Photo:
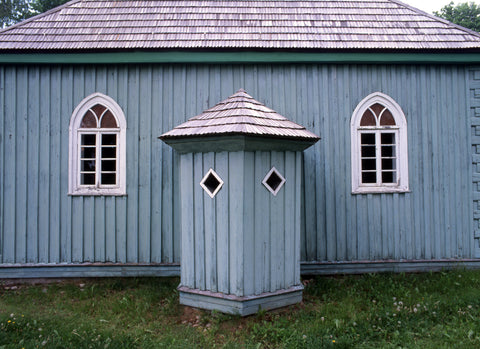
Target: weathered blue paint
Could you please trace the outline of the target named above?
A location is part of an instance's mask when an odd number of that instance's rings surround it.
[[[301,260],[316,262],[354,262],[358,261],[464,259],[480,257],[478,245],[479,200],[478,181],[480,142],[478,132],[480,68],[460,65],[305,64],[172,65],[167,64],[135,65],[4,65],[0,70],[0,265],[48,263],[54,265],[88,263],[180,263],[180,210],[178,174],[179,157],[156,137],[243,87],[263,103],[322,137],[321,141],[305,152],[303,162],[304,182],[301,211],[302,221]],[[68,175],[68,124],[73,110],[83,98],[96,91],[110,96],[122,107],[127,119],[127,197],[71,197],[67,195]],[[389,95],[403,108],[408,124],[409,173],[411,193],[352,195],[350,173],[350,118],[355,107],[364,97],[376,90]],[[226,280],[218,280],[219,288],[232,287]],[[264,288],[263,280],[255,280],[254,288]],[[230,224],[227,220],[216,224]],[[418,264],[420,269],[429,265]]]
[[[180,265],[176,264],[132,264],[124,263],[120,264],[108,263],[82,263],[84,264],[56,265],[42,265],[38,264],[16,265],[11,265],[3,266],[0,270],[0,278],[18,278],[22,279],[41,278],[71,278],[94,277],[138,277],[142,276],[147,277],[174,277],[180,275]]]
[[[226,313],[243,316],[254,314],[261,310],[269,310],[296,304],[302,302],[302,296],[303,286],[295,286],[286,290],[282,290],[272,293],[267,293],[255,296],[245,296],[241,297],[210,292],[211,291],[191,290],[184,287],[179,287],[179,300],[181,304],[203,309],[219,311]]]
[[[266,151],[250,152],[238,151],[232,152],[182,154],[180,158],[181,167],[182,227],[182,286],[188,288],[235,295],[239,297],[257,295],[267,292],[273,292],[300,284],[300,248],[299,244],[300,228],[300,216],[293,205],[300,197],[301,173],[301,152],[270,152]],[[286,177],[288,173],[287,181],[275,197],[260,183],[273,166]],[[225,183],[212,200],[199,184],[211,167]],[[287,212],[285,205],[292,208]]]
[[[144,265],[124,264],[84,263],[80,264],[58,265],[53,264],[45,265],[38,264],[16,265],[5,265],[0,268],[0,278],[20,278],[24,279],[39,278],[64,278],[87,277],[135,277],[148,276],[157,277],[180,276],[180,264],[150,264]],[[419,272],[464,269],[480,269],[480,260],[476,259],[468,260],[435,260],[395,261],[385,261],[337,262],[301,262],[301,274],[305,276],[318,275],[352,274],[394,272]]]
[[[470,111],[469,115],[471,128],[472,150],[472,180],[473,208],[474,236],[475,240],[474,245],[474,255],[476,258],[480,258],[480,69],[471,69],[469,72],[469,86],[470,92]]]
[[[261,309],[271,309],[301,302],[303,287],[300,280],[300,232],[301,216],[295,207],[300,207],[302,151],[225,151],[220,148],[217,152],[180,154],[180,182],[182,234],[181,283],[179,288],[181,304],[241,315],[249,315]],[[266,187],[259,186],[273,166],[287,180],[274,196]],[[224,184],[214,197],[209,196],[200,184],[211,168]],[[205,142],[211,141],[206,137]]]

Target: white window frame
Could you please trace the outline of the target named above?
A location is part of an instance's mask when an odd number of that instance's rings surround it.
[[[262,183],[266,188],[269,191],[275,196],[276,196],[283,186],[285,184],[286,180],[280,172],[274,167],[272,167],[270,171],[267,173],[262,182]],[[267,183],[272,173],[274,173],[280,178],[280,182],[276,189],[274,189]]]
[[[361,101],[354,111],[351,120],[351,146],[352,194],[375,193],[384,193],[409,192],[408,165],[407,121],[404,114],[400,106],[390,97],[380,92],[376,92],[371,94]],[[361,154],[361,133],[374,133],[376,138],[376,151],[377,171],[381,172],[381,166],[379,162],[381,161],[380,152],[380,136],[382,132],[394,133],[395,137],[396,163],[397,179],[396,183],[381,183],[381,176],[377,176],[377,183],[366,184],[362,183]],[[389,110],[394,118],[396,125],[394,126],[366,127],[360,126],[361,119],[366,110],[376,103],[383,105]]]
[[[209,196],[213,199],[223,186],[224,182],[218,174],[211,168],[209,170],[202,179],[200,183],[200,185]],[[210,175],[213,175],[219,183],[219,184],[213,192],[211,192],[209,188],[205,185],[206,180],[208,179]]]
[[[100,93],[94,93],[83,100],[75,109],[71,117],[69,129],[69,195],[98,196],[119,196],[126,195],[126,121],[125,116],[121,108],[112,98]],[[100,172],[100,167],[97,163],[96,170],[96,184],[92,185],[81,185],[80,178],[80,160],[81,134],[96,134],[96,160],[100,159],[99,153],[101,149],[101,134],[117,134],[117,143],[116,185],[101,185],[99,182]],[[88,129],[81,129],[80,126],[83,118],[89,109],[95,106],[96,104],[100,104],[109,109],[116,119],[119,128],[111,129],[107,128],[101,129],[96,128]]]

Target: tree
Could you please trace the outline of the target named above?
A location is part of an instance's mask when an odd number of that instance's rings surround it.
[[[0,0],[0,28],[8,26],[31,16],[30,11],[29,4],[29,0]]]
[[[455,6],[453,1],[447,5],[442,8],[439,12],[434,12],[435,16],[445,19],[451,22],[472,30],[476,31],[480,31],[480,6],[472,2],[468,3],[460,3]]]
[[[33,10],[35,15],[38,14],[45,12],[49,10],[58,6],[62,5],[71,0],[32,0],[34,1],[30,4]]]
[[[0,28],[8,26],[20,21],[47,11],[51,9],[61,5],[65,3],[70,0],[0,0]]]

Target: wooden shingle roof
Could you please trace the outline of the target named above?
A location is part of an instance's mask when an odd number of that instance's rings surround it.
[[[306,129],[306,128],[291,121],[256,100],[242,89],[241,89],[234,94],[211,108],[206,110],[201,114],[192,118],[160,136],[164,140],[174,138],[197,137],[201,136],[234,135],[261,136],[278,138],[301,139],[309,141],[313,143],[317,141],[319,137]]]
[[[230,0],[220,1],[184,0],[180,1],[168,0],[74,0],[60,7],[0,31],[0,50],[53,50],[57,51],[159,49],[300,49],[337,50],[447,50],[480,48],[480,34],[474,32],[428,14],[396,0],[306,0],[302,1],[280,0]]]

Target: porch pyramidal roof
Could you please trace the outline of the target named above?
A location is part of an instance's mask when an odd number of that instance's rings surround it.
[[[211,108],[206,110],[201,114],[192,118],[160,136],[162,140],[178,138],[226,135],[262,136],[272,138],[280,138],[297,139],[307,141],[314,143],[319,140],[319,137],[302,126],[291,121],[256,100],[242,89],[241,89],[233,95]]]
[[[0,51],[47,51],[60,52],[83,51],[167,50],[178,49],[256,49],[378,50],[441,50],[480,49],[480,34],[448,22],[396,0],[306,0],[302,1],[282,0],[218,0],[214,1],[192,0],[146,0],[142,1],[122,0],[74,0],[64,5],[0,31]]]

